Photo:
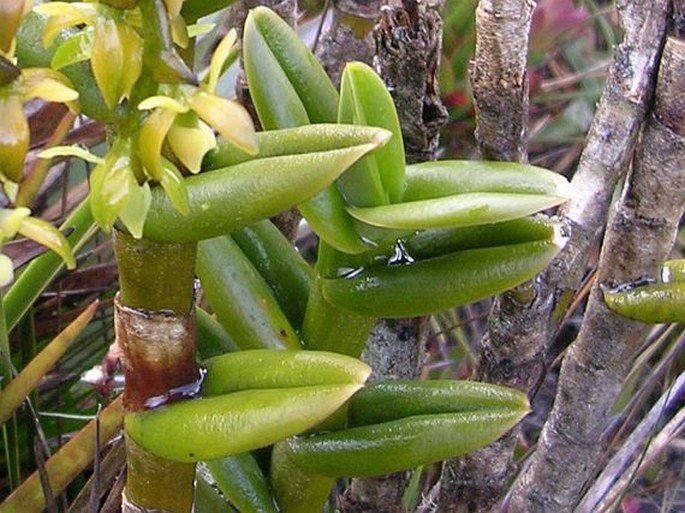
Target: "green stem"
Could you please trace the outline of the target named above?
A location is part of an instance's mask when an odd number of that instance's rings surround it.
[[[191,311],[193,303],[193,289],[196,243],[166,243],[134,238],[117,230],[114,237],[115,250],[119,269],[120,303],[133,308],[141,308],[153,311],[162,310],[169,310],[179,313],[187,313]]]
[[[186,387],[189,395],[198,379],[196,363],[196,325],[193,292],[196,243],[162,243],[136,239],[122,232],[115,232],[114,245],[119,272],[120,291],[116,305],[115,328],[125,374],[124,407],[128,412],[139,411],[167,402],[173,391]],[[186,513],[191,511],[194,497],[195,464],[176,463],[152,455],[128,439],[127,448],[128,473],[123,511],[158,510],[174,513]],[[183,399],[185,394],[179,392],[178,399]]]
[[[311,288],[303,325],[302,336],[307,348],[313,350],[329,351],[359,358],[361,354],[376,318],[356,314],[342,310],[332,305],[323,297],[320,284],[321,278],[317,274]]]
[[[361,355],[376,318],[358,314],[343,310],[333,305],[324,298],[321,289],[321,282],[323,278],[333,276],[342,268],[360,268],[367,264],[370,257],[366,254],[362,255],[346,255],[336,250],[324,242],[320,241],[319,249],[314,278],[309,294],[302,330],[302,336],[307,348],[313,350],[331,351],[357,358]]]

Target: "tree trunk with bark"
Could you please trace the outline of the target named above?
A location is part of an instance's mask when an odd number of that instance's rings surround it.
[[[608,78],[577,171],[572,179],[572,199],[559,210],[564,235],[570,238],[565,247],[549,267],[530,283],[528,290],[524,287],[501,296],[496,300],[489,321],[489,331],[483,342],[478,372],[479,378],[513,386],[530,393],[542,377],[545,369],[544,357],[569,306],[584,277],[589,256],[603,229],[615,185],[626,169],[646,112],[652,100],[653,86],[669,11],[669,1],[662,0],[647,4],[635,1],[618,1],[617,8],[624,31],[624,40],[616,49]],[[440,511],[495,511],[510,472],[515,438],[511,434],[491,446],[466,457],[461,463],[446,465],[441,484]],[[510,106],[503,110],[504,103],[493,100],[478,106],[479,139],[486,131],[480,129],[481,120],[504,118],[504,127],[518,127],[504,132],[514,141],[525,132],[523,125],[508,121]],[[490,157],[522,155],[523,144],[503,141],[500,145],[483,148]],[[482,66],[500,62],[498,46],[480,59]],[[491,87],[517,83],[503,76],[502,81],[492,80]],[[493,98],[493,94],[475,93],[477,99]],[[504,92],[502,98],[518,98],[511,93]],[[523,44],[509,41],[516,48],[522,48]],[[518,30],[519,37],[526,37],[525,31]],[[483,111],[491,107],[492,111],[487,117]],[[477,76],[493,76],[482,71]],[[509,18],[495,17],[505,23]],[[481,2],[491,8],[493,2]],[[489,32],[503,30],[490,27]],[[478,61],[474,60],[472,74]]]
[[[648,326],[625,318],[609,310],[603,301],[601,288],[635,282],[646,277],[657,278],[662,262],[667,259],[675,240],[685,203],[685,174],[681,168],[685,156],[685,126],[682,119],[685,114],[685,43],[670,38],[666,44],[660,66],[654,106],[641,136],[621,199],[611,220],[601,253],[596,282],[593,287],[580,333],[564,358],[554,407],[545,425],[536,451],[514,488],[510,508],[512,512],[547,512],[572,510],[580,499],[584,487],[593,476],[603,450],[602,435],[607,426],[608,417],[630,371]]]
[[[469,69],[474,98],[476,118],[476,137],[482,158],[490,160],[527,162],[528,106],[529,102],[527,67],[528,42],[534,4],[531,0],[509,1],[481,0],[476,11],[476,50]],[[481,342],[479,360],[472,379],[514,387],[529,393],[543,372],[544,356],[540,347],[529,344],[527,338],[521,335],[520,326],[535,325],[535,330],[540,330],[547,319],[537,316],[530,308],[538,294],[536,282],[530,281],[496,298],[489,317],[489,330]],[[445,462],[441,480],[438,510],[446,512],[487,510],[500,499],[513,468],[512,458],[519,429],[515,429],[493,444],[459,459]]]

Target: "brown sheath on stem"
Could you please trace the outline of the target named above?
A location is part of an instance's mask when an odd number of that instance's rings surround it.
[[[126,412],[139,411],[164,404],[186,395],[193,395],[199,385],[195,356],[195,335],[196,331],[194,309],[188,314],[179,314],[169,310],[153,311],[122,305],[118,296],[115,300],[115,329],[125,376],[124,404]],[[128,477],[123,511],[127,513],[153,511],[180,513],[191,511],[193,498],[194,465],[169,461],[151,454],[139,447],[131,440],[127,438],[127,449]]]
[[[149,401],[162,402],[174,391],[198,381],[198,373],[195,360],[195,314],[180,314],[169,311],[149,311],[122,305],[117,296],[115,300],[115,323],[116,337],[121,353],[121,360],[125,376],[124,404],[127,411],[139,411],[155,405]]]

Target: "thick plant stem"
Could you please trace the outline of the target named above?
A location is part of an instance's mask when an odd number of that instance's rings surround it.
[[[477,125],[476,136],[482,158],[490,160],[527,162],[528,98],[527,58],[529,34],[535,2],[528,0],[507,1],[497,0],[480,0],[476,13],[476,50],[469,69],[474,98]],[[543,359],[538,347],[528,347],[527,338],[511,336],[517,332],[501,327],[510,325],[527,316],[530,299],[537,294],[535,282],[530,281],[496,298],[490,316],[490,329],[481,342],[479,364],[472,377],[477,380],[515,387],[525,391],[531,390],[542,371]],[[512,459],[518,430],[514,429],[495,443],[460,459],[445,462],[440,488],[439,511],[486,511],[497,502],[503,491],[512,466]],[[533,321],[543,321],[542,317],[533,317]]]
[[[470,74],[477,119],[476,137],[483,158],[489,160],[501,160],[523,162],[527,161],[528,103],[527,59],[529,34],[535,2],[531,0],[480,0],[476,13],[476,23],[477,39],[474,57],[470,65]]]
[[[127,412],[138,411],[192,395],[196,390],[198,383],[198,372],[195,361],[196,331],[193,292],[196,244],[161,243],[134,239],[125,233],[117,232],[114,239],[120,279],[120,293],[115,304],[115,329],[125,375],[124,405]],[[185,464],[169,461],[152,455],[127,439],[127,480],[123,512],[141,512],[157,510],[179,513],[190,512],[192,507],[195,471],[194,464]]]
[[[601,252],[596,282],[591,293],[581,331],[563,361],[554,407],[543,429],[537,449],[530,463],[518,478],[511,501],[510,511],[519,512],[571,511],[581,496],[583,487],[593,475],[602,452],[601,438],[613,405],[632,366],[647,326],[639,322],[626,319],[608,310],[602,298],[601,286],[611,287],[648,277],[657,278],[662,262],[667,259],[676,237],[685,202],[685,174],[682,170],[682,163],[685,158],[685,127],[682,122],[685,110],[682,98],[685,93],[685,43],[671,38],[666,44],[661,61],[654,108],[645,128],[635,154],[633,168],[613,217]]]

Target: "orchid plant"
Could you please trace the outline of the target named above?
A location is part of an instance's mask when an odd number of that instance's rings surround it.
[[[62,226],[74,229],[68,237],[21,206],[0,211],[0,236],[6,240],[21,234],[53,248],[73,268],[73,252],[96,228],[113,236],[121,288],[115,302],[116,341],[125,377],[124,399],[111,402],[100,418],[103,441],[114,436],[124,423],[128,471],[123,510],[212,511],[207,504],[232,504],[238,511],[320,512],[336,478],[372,476],[417,467],[466,453],[494,441],[527,414],[529,407],[525,394],[493,385],[451,381],[365,383],[371,369],[359,359],[370,328],[376,318],[424,315],[487,297],[529,280],[550,262],[565,242],[553,220],[539,213],[567,201],[570,186],[562,176],[529,165],[457,161],[429,162],[406,166],[398,116],[381,78],[366,64],[349,63],[338,92],[294,31],[273,12],[260,6],[249,13],[241,43],[232,29],[219,41],[206,70],[195,71],[186,51],[203,28],[195,24],[198,14],[223,9],[227,1],[97,0],[85,2],[44,2],[28,14],[29,4],[9,1],[9,16],[0,16],[0,179],[10,202],[20,180],[30,137],[21,103],[29,97],[61,102],[108,126],[105,154],[96,155],[76,146],[54,146],[39,153],[43,159],[74,157],[93,163],[88,197]],[[13,327],[37,293],[45,287],[60,265],[43,255],[25,270],[6,295],[8,327]],[[317,261],[312,267],[267,218],[297,206],[319,239]],[[240,49],[261,132],[242,105],[217,93],[218,80]],[[72,455],[94,441],[77,437],[47,462],[55,493],[68,484],[52,475],[74,476],[89,463]],[[37,478],[22,483],[2,505],[5,511],[39,511],[46,503]],[[49,52],[52,69],[35,68],[14,58],[15,47],[38,42]],[[32,39],[18,42],[14,35],[23,22],[38,27]],[[270,447],[270,462],[258,464],[253,451]],[[3,283],[10,282],[11,262],[0,260]],[[204,301],[199,309],[195,283],[197,276]]]

